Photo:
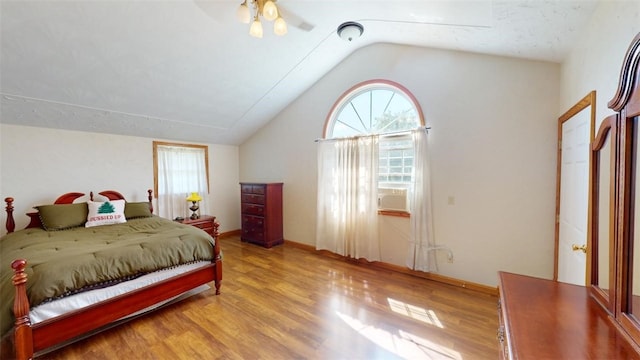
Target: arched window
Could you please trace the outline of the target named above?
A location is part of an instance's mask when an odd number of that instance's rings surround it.
[[[409,206],[409,197],[414,181],[414,143],[409,131],[425,126],[423,114],[415,97],[403,85],[387,80],[371,80],[356,85],[344,93],[333,106],[327,118],[323,134],[325,139],[332,139],[374,135],[380,135],[378,154],[378,200],[379,210],[400,213],[407,213]]]
[[[371,80],[356,85],[344,93],[334,105],[328,116],[325,126],[324,138],[338,138],[377,134],[387,134],[402,131],[412,130],[425,125],[423,115],[418,103],[411,93],[400,84],[387,80]]]
[[[330,111],[324,129],[324,139],[318,143],[318,183],[316,249],[329,251],[358,259],[362,258],[372,261],[380,261],[381,255],[379,224],[379,215],[388,215],[409,217],[408,226],[409,234],[406,264],[411,270],[432,271],[429,249],[434,246],[429,175],[428,138],[422,112],[415,98],[402,85],[386,80],[373,80],[356,85],[341,96]]]

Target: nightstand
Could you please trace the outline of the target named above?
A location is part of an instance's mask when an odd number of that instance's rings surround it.
[[[185,219],[180,223],[193,226],[202,229],[213,237],[215,237],[214,232],[215,234],[215,216],[203,215],[200,218],[192,220],[193,219]]]

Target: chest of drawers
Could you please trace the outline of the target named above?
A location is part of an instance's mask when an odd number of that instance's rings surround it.
[[[282,183],[240,183],[241,189],[241,223],[242,229],[241,236],[241,240],[264,246],[268,248],[283,243],[283,228]]]

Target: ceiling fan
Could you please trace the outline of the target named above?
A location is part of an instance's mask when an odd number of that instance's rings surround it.
[[[308,22],[303,18],[288,9],[279,3],[276,5],[277,0],[243,0],[236,12],[236,16],[239,21],[245,23],[251,23],[249,34],[256,37],[262,38],[262,27],[261,18],[268,21],[274,21],[274,33],[277,35],[283,35],[287,33],[287,26],[290,25],[308,32],[314,29],[315,25]],[[197,6],[206,14],[214,19],[218,20],[221,13],[218,9],[214,9],[211,1],[201,0],[194,0]]]

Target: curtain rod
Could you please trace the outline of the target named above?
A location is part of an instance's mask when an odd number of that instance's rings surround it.
[[[335,138],[331,138],[327,139],[325,138],[321,138],[314,140],[315,142],[326,141],[342,140],[349,139],[355,139],[374,136],[384,136],[382,137],[391,136],[397,136],[406,134],[412,132],[410,131],[421,130],[423,129],[428,131],[432,128],[429,126],[424,126],[426,127],[421,127],[411,130],[401,130],[393,132],[378,134],[362,135],[349,137]]]

